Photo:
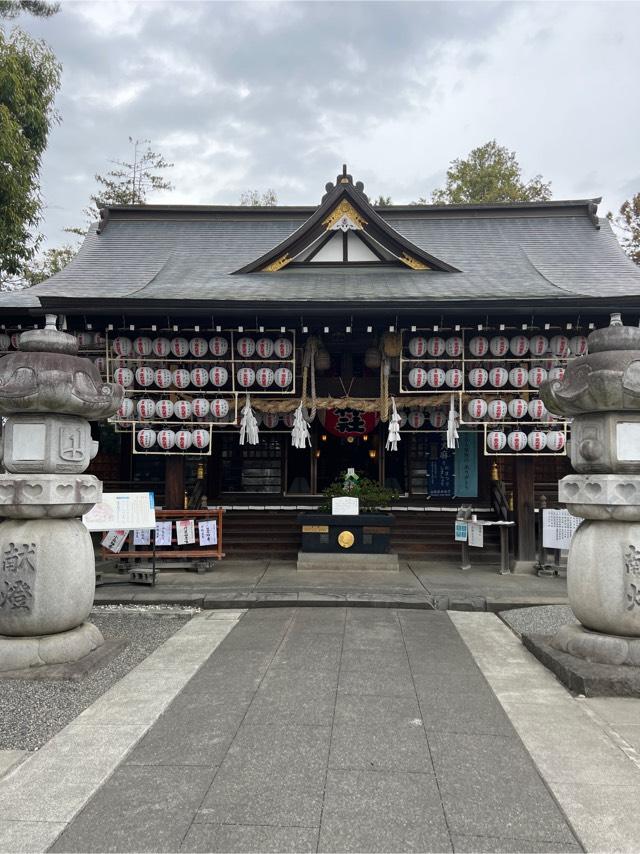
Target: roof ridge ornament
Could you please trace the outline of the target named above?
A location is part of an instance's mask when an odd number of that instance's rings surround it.
[[[352,175],[347,172],[347,165],[343,164],[342,174],[337,174],[335,186],[332,182],[328,182],[325,186],[325,193],[322,198],[321,202],[324,202],[331,192],[342,185],[350,185],[363,194],[368,202],[368,199],[364,193],[364,184],[361,180],[354,183]]]

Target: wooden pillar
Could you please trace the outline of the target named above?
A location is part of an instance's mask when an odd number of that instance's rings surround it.
[[[184,455],[168,455],[165,464],[165,486],[164,509],[183,509],[184,505],[185,475]]]
[[[534,511],[535,503],[535,458],[530,456],[515,457],[513,462],[514,511],[517,528],[516,571],[531,571],[536,560],[535,519]]]

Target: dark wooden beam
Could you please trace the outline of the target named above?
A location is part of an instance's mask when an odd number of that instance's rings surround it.
[[[185,475],[185,458],[181,455],[170,455],[166,457],[165,466],[165,494],[164,509],[183,509],[184,505]]]

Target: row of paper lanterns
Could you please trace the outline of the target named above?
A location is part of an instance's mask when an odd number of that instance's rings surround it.
[[[548,370],[540,366],[536,366],[529,369],[521,366],[515,367],[510,370],[500,365],[489,370],[479,367],[474,368],[469,371],[467,377],[469,386],[478,389],[482,388],[488,384],[493,388],[502,388],[508,384],[517,389],[521,389],[527,386],[537,389],[547,380],[561,380],[564,376],[564,368],[557,366]],[[410,386],[416,389],[428,388],[437,389],[445,387],[452,389],[459,389],[463,387],[464,373],[458,368],[451,368],[447,370],[437,367],[427,369],[420,367],[416,367],[409,370],[408,379]]]
[[[509,400],[495,399],[488,401],[483,398],[474,398],[467,403],[467,411],[470,417],[477,420],[488,417],[490,421],[502,420],[508,416],[518,420],[527,417],[537,421],[544,420],[550,420],[554,418],[548,411],[540,398],[535,398],[529,401],[517,397]]]
[[[547,431],[533,430],[527,434],[521,430],[516,430],[506,433],[501,430],[492,430],[487,435],[487,448],[494,452],[500,452],[508,448],[512,451],[517,452],[529,449],[537,452],[547,450],[558,453],[565,448],[565,433],[558,431]]]
[[[150,388],[155,385],[158,389],[167,389],[173,386],[178,389],[185,389],[192,385],[197,388],[203,388],[210,384],[220,389],[229,382],[229,371],[223,366],[185,368],[170,369],[166,368],[153,368],[149,366],[140,366],[134,370],[127,367],[117,367],[113,375],[114,381],[126,388],[131,388],[135,383],[142,388]],[[236,373],[237,384],[243,388],[250,388],[256,384],[261,388],[266,389],[275,385],[278,389],[286,389],[293,381],[293,374],[290,368],[281,366],[276,368],[262,367],[256,370],[246,366],[238,369]]]
[[[229,352],[229,340],[221,336],[215,336],[209,339],[202,337],[194,337],[190,339],[180,336],[172,338],[160,337],[153,339],[141,335],[133,339],[123,336],[117,336],[112,343],[113,352],[118,356],[125,357],[135,356],[148,357],[152,355],[161,358],[175,357],[180,359],[189,357],[202,358],[208,355],[223,357]],[[237,355],[244,359],[249,359],[255,356],[260,359],[290,359],[293,352],[293,343],[287,338],[280,337],[275,339],[264,337],[255,340],[245,335],[236,341]]]
[[[142,398],[136,401],[127,397],[122,402],[117,412],[119,419],[130,420],[137,416],[140,419],[150,419],[155,417],[164,420],[174,417],[184,421],[193,417],[198,418],[205,418],[209,415],[214,418],[219,419],[227,417],[230,407],[227,400],[220,398],[211,400],[204,398],[196,398],[190,401],[186,400],[173,401],[165,399],[155,401],[149,398]]]
[[[504,335],[497,335],[490,338],[480,335],[472,337],[467,344],[472,357],[481,358],[489,354],[498,358],[506,358],[511,355],[519,358],[529,355],[538,357],[550,353],[559,358],[585,355],[588,350],[587,338],[581,334],[571,337],[559,334],[549,338],[541,333],[530,337],[523,335],[517,335],[510,338]],[[464,351],[464,342],[461,336],[453,336],[446,339],[440,336],[429,337],[415,336],[409,340],[408,349],[413,358],[438,358],[442,357],[461,358]]]
[[[143,428],[137,432],[136,437],[138,445],[145,450],[149,450],[157,445],[162,450],[168,451],[174,448],[185,451],[193,447],[202,451],[208,447],[210,440],[209,431],[202,428],[191,430],[182,429],[177,431],[167,428],[157,431],[150,428]]]

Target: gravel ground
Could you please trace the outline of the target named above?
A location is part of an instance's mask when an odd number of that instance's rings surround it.
[[[547,635],[554,634],[563,624],[578,623],[570,607],[563,605],[549,605],[545,606],[532,607],[509,610],[500,612],[499,616],[518,634],[540,634]]]
[[[108,689],[189,621],[190,614],[180,609],[164,609],[160,615],[157,610],[101,609],[93,612],[90,619],[100,630],[106,639],[125,638],[128,642],[124,650],[112,660],[79,682],[59,681],[0,680],[0,750],[35,750],[42,746]]]

